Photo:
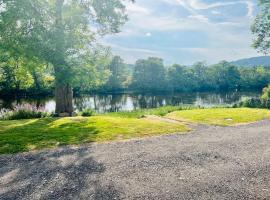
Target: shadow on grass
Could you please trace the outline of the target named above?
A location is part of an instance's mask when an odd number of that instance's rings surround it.
[[[99,131],[94,124],[86,119],[69,119],[49,118],[44,119],[35,119],[28,121],[24,120],[12,121],[4,121],[0,122],[0,127],[3,127],[4,129],[0,131],[0,154],[22,152],[50,147],[55,147],[63,145],[72,144],[80,144],[94,141]]]
[[[119,199],[119,193],[111,181],[106,183],[103,181],[99,180],[99,175],[105,172],[106,168],[102,163],[98,163],[91,155],[91,147],[85,148],[71,148],[59,149],[54,151],[42,152],[36,154],[32,154],[8,156],[1,156],[0,159],[0,200],[11,199],[13,200],[18,199],[75,199]]]

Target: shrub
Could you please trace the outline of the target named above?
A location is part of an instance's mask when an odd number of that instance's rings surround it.
[[[52,114],[48,112],[46,112],[44,108],[36,108],[36,107],[29,104],[26,104],[17,106],[12,110],[6,109],[2,109],[0,113],[0,119],[3,120],[15,120],[24,119],[41,118],[48,117],[52,116]]]
[[[270,85],[267,85],[269,86],[263,89],[263,93],[261,97],[262,107],[265,108],[269,109],[270,107]]]
[[[242,101],[239,103],[239,107],[243,107],[256,108],[262,108],[262,100],[259,98],[250,98],[246,99]]]
[[[264,100],[266,99],[262,99],[262,107],[265,108],[270,109],[270,99]]]
[[[270,84],[269,86],[263,89],[263,93],[261,98],[265,101],[266,101],[270,100]]]
[[[86,108],[88,109],[84,109],[81,113],[81,116],[88,117],[93,116],[95,113],[95,111],[89,108]]]

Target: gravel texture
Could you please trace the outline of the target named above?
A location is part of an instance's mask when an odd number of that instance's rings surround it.
[[[99,144],[92,144],[80,147],[68,147],[21,154],[0,156],[0,200],[33,199],[103,199],[158,199],[162,200],[175,199],[270,199],[270,121],[263,121],[257,123],[235,127],[198,126],[195,131],[185,135],[176,134],[128,141]]]

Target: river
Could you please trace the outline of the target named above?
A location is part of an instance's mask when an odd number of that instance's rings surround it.
[[[261,92],[231,92],[223,93],[207,92],[202,93],[186,93],[164,94],[135,94],[131,93],[127,94],[108,94],[86,95],[79,97],[74,97],[74,106],[75,110],[80,111],[86,108],[91,108],[100,113],[108,112],[129,111],[135,110],[143,108],[154,108],[167,105],[193,105],[197,106],[208,107],[226,105],[231,105],[240,101],[245,98],[254,97],[259,97]],[[6,108],[11,109],[17,105],[30,104],[36,107],[44,107],[48,111],[53,112],[55,109],[55,102],[53,98],[34,99],[30,98],[22,98],[18,99],[0,99],[0,109]]]

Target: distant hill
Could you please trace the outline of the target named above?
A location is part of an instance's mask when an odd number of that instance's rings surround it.
[[[242,67],[248,66],[246,67],[261,66],[270,67],[270,56],[262,56],[258,57],[254,57],[250,58],[242,59],[235,61],[231,62],[231,63],[236,65],[239,66],[244,66]]]

